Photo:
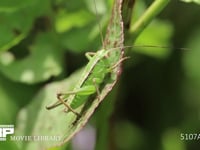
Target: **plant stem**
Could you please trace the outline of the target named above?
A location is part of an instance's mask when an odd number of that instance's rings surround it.
[[[144,13],[140,18],[133,26],[131,29],[131,30],[133,37],[133,41],[135,41],[138,36],[145,28],[153,19],[154,18],[158,15],[169,2],[169,0],[155,0],[151,5]]]

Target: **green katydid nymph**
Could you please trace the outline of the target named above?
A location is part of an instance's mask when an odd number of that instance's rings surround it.
[[[56,107],[61,104],[64,104],[68,110],[79,116],[80,114],[75,111],[75,109],[82,105],[87,100],[89,96],[95,93],[97,94],[97,99],[100,94],[99,88],[100,86],[103,82],[106,76],[113,72],[111,71],[124,60],[128,58],[127,57],[121,58],[118,62],[113,64],[109,62],[108,57],[109,57],[109,53],[111,53],[117,49],[120,49],[118,48],[114,48],[109,50],[104,49],[100,50],[95,53],[86,53],[86,57],[90,60],[89,61],[84,70],[80,78],[80,79],[76,85],[73,90],[65,93],[61,93],[57,94],[58,101],[52,105],[51,105],[45,108],[50,109],[51,109]],[[71,100],[71,104],[69,106],[66,102]]]

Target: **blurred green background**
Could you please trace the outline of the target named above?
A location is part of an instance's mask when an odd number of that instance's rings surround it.
[[[181,140],[181,134],[183,132],[185,139],[187,134],[192,133],[200,134],[200,44],[200,6],[194,3],[186,3],[179,1],[172,1],[162,12],[142,33],[136,41],[135,45],[169,46],[174,48],[145,47],[133,48],[125,53],[132,57],[126,61],[123,66],[123,72],[116,91],[114,111],[112,115],[108,144],[110,149],[129,150],[198,150],[200,146],[200,136],[198,140]],[[112,4],[112,0],[96,0],[98,15],[96,17],[93,1],[89,0],[83,0],[79,1],[71,0],[56,0],[52,1],[48,0],[14,0],[0,0],[0,124],[16,124],[18,114],[23,108],[32,104],[39,92],[47,86],[61,81],[86,64],[87,60],[84,54],[88,51],[95,51],[101,48],[101,41],[98,26],[98,22],[102,23],[104,35],[109,20]],[[147,0],[145,1],[137,1],[134,7],[130,29],[130,36],[132,25],[153,1]],[[0,149],[19,149],[16,143],[8,141],[9,142],[0,142]],[[36,113],[45,108],[34,108]],[[185,47],[190,50],[181,50],[180,47]],[[37,121],[33,118],[29,118],[30,120]]]

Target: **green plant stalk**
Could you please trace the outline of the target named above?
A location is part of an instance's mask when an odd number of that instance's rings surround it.
[[[151,5],[144,13],[139,19],[133,26],[131,29],[132,35],[132,39],[134,42],[139,35],[145,28],[165,7],[169,2],[171,0],[155,0]]]

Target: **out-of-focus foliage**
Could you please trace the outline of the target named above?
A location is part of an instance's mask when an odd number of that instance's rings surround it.
[[[43,33],[38,35],[34,45],[31,46],[29,52],[31,53],[27,57],[21,60],[15,58],[11,52],[4,52],[1,56],[0,70],[1,70],[4,75],[11,79],[19,82],[30,83],[34,83],[46,80],[50,78],[52,76],[56,76],[61,73],[61,62],[62,54],[60,50],[56,47],[56,42],[55,44],[54,39],[53,34],[49,33],[43,34]],[[57,49],[56,51],[54,50]]]
[[[199,4],[200,4],[200,0],[182,0],[180,1],[189,2],[193,2]]]
[[[34,25],[34,21],[37,17],[42,16],[49,14],[50,8],[50,1],[46,0],[42,1],[42,2],[38,0],[32,0],[22,1],[18,0],[13,2],[12,0],[4,1],[4,0],[0,2],[0,14],[1,18],[0,31],[0,51],[5,50],[7,50],[13,46],[14,46],[24,39],[33,26]]]
[[[167,21],[156,19],[150,24],[149,24],[137,39],[135,43],[133,45],[133,50],[139,53],[145,54],[145,55],[158,58],[165,58],[169,56],[171,52],[170,48],[159,48],[159,46],[166,46],[170,47],[170,39],[173,33],[173,28],[171,23],[166,20]],[[142,15],[146,8],[147,8],[142,1],[140,1],[135,4],[136,13],[135,11],[132,17],[133,22],[137,20]],[[151,48],[150,47],[147,46],[156,46]],[[132,32],[132,27],[130,28],[131,32]],[[137,46],[141,46],[142,47],[137,47]]]
[[[192,38],[188,40],[187,47],[189,47],[193,50],[187,51],[189,52],[184,53],[183,62],[184,68],[187,75],[191,80],[193,80],[194,83],[199,84],[200,84],[200,70],[199,66],[200,46],[199,42],[200,40],[200,30],[199,28],[194,31],[193,32],[191,38],[192,36]]]
[[[142,48],[136,47],[126,53],[132,57],[125,61],[121,79],[116,89],[108,97],[97,111],[90,123],[105,139],[104,141],[98,141],[96,149],[103,149],[109,146],[112,149],[131,150],[135,149],[146,150],[152,149],[159,150],[199,150],[199,140],[180,140],[180,133],[196,133],[200,134],[200,63],[200,35],[199,6],[192,3],[184,3],[180,1],[171,1],[170,5],[162,12],[160,16],[149,25],[138,38],[135,45],[153,45],[156,47],[150,48]],[[56,93],[61,91],[70,89],[74,83],[79,77],[79,73],[73,73],[86,63],[85,52],[98,50],[101,46],[100,36],[97,21],[101,23],[104,32],[109,19],[112,6],[112,0],[108,1],[96,0],[98,13],[98,17],[96,17],[93,1],[89,0],[83,0],[79,1],[71,0],[56,0],[52,1],[48,0],[0,0],[0,124],[15,124],[16,135],[30,135],[34,133],[34,128],[42,125],[47,127],[47,130],[39,131],[42,135],[53,135],[57,133],[54,129],[54,125],[62,127],[61,130],[65,128],[66,124],[62,124],[58,121],[53,124],[51,119],[57,117],[62,122],[66,117],[61,108],[50,111],[45,110],[45,106],[52,102],[56,101]],[[18,150],[35,150],[40,146],[41,142],[6,141],[8,142],[0,142],[0,149]],[[131,26],[140,16],[146,9],[152,1],[137,1],[134,10],[130,27],[131,34]],[[112,102],[114,98],[117,104],[108,110],[104,110],[104,104]],[[97,117],[108,119],[110,128],[105,126],[104,122],[98,122]],[[50,148],[55,150],[62,149],[72,149],[73,145],[67,144],[62,147]],[[155,46],[163,46],[176,47],[170,49],[158,48]],[[109,120],[107,114],[114,110],[112,117]],[[106,114],[98,114],[99,109],[103,109]],[[186,51],[177,48],[184,47],[191,49]],[[103,130],[98,131],[98,126],[103,126]],[[84,138],[90,135],[84,133]],[[26,118],[30,113],[32,117]],[[73,144],[77,144],[75,139]],[[200,1],[192,1],[198,3]],[[129,40],[125,38],[125,42]],[[104,137],[109,135],[109,138]]]

